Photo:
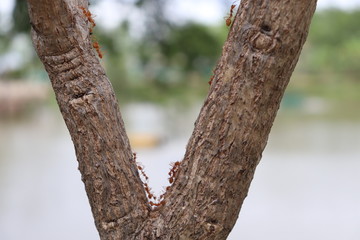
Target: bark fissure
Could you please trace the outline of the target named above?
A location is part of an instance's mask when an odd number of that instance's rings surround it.
[[[186,148],[186,152],[173,184],[165,194],[164,204],[154,209],[149,205],[130,146],[112,87],[105,74],[93,49],[90,34],[91,23],[82,10],[87,4],[86,0],[28,0],[34,46],[48,73],[61,111],[74,143],[78,163],[98,231],[102,240],[119,239],[225,239],[235,223],[267,141],[268,136],[286,86],[300,54],[316,4],[316,0],[295,1],[243,0],[231,26],[229,36],[223,47],[223,54],[214,71],[214,77],[207,97],[196,121],[193,133]]]

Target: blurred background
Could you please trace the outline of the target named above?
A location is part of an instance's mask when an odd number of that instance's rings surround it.
[[[313,19],[308,39],[284,97],[266,148],[235,227],[228,239],[257,240],[267,239],[286,240],[339,239],[360,240],[360,26],[360,0],[347,1],[319,0],[317,11]],[[227,15],[233,0],[173,0],[100,0],[91,2],[90,8],[96,19],[95,35],[105,55],[101,61],[115,89],[133,148],[149,176],[153,191],[159,195],[167,184],[167,174],[170,162],[182,160],[195,120],[209,88],[208,82],[221,51],[228,32],[224,19]],[[0,6],[0,240],[44,239],[93,240],[99,239],[95,227],[77,164],[71,139],[60,114],[47,75],[34,50],[29,35],[29,24],[25,0],[2,0]]]

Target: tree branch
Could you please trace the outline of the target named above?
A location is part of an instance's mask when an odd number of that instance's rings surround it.
[[[86,0],[28,0],[34,46],[50,77],[58,103],[74,143],[79,166],[95,220],[96,225],[102,239],[225,239],[234,225],[254,174],[255,168],[259,162],[283,94],[293,71],[306,38],[311,19],[316,7],[316,0],[291,1],[242,0],[223,50],[222,56],[216,67],[213,81],[209,93],[196,122],[194,131],[189,141],[186,153],[173,185],[166,193],[164,204],[152,211],[149,204],[135,164],[113,90],[93,50],[89,32],[90,24],[80,7],[87,7]]]
[[[222,56],[214,71],[215,75],[209,93],[198,118],[176,181],[172,187],[177,189],[168,193],[165,197],[169,203],[160,211],[165,216],[161,225],[163,232],[168,233],[170,229],[182,226],[173,236],[167,236],[163,239],[174,239],[178,236],[182,239],[225,239],[235,223],[253,177],[256,166],[259,162],[282,97],[307,36],[309,25],[316,6],[316,0],[296,1],[285,0],[279,1],[257,0],[242,0],[224,47]]]
[[[61,111],[74,143],[78,162],[97,228],[102,239],[120,239],[116,237],[110,238],[115,230],[121,228],[122,240],[139,230],[149,213],[150,209],[137,169],[112,87],[93,50],[89,32],[89,23],[80,6],[87,7],[84,1],[56,0],[29,0],[28,5],[32,26],[32,36],[35,48],[49,75]]]

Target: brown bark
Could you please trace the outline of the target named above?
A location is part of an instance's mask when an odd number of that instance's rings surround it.
[[[165,196],[165,204],[152,210],[147,200],[143,185],[140,179],[112,88],[93,50],[89,33],[89,24],[79,6],[86,7],[85,0],[28,0],[34,46],[50,77],[59,106],[74,143],[78,162],[98,231],[102,240],[115,239],[226,239],[236,220],[264,148],[281,99],[294,68],[307,35],[309,25],[316,6],[316,0],[289,1],[247,0],[242,1],[224,47],[222,56],[214,71],[215,75],[209,93],[196,122],[194,131],[187,146],[187,150],[174,183]]]

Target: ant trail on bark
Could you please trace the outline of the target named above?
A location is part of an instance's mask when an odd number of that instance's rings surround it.
[[[90,27],[91,31],[93,27],[94,28],[96,25],[95,21],[94,21],[92,13],[87,9],[81,6],[78,7],[83,11],[83,13],[87,18],[87,19],[91,24],[91,29]]]
[[[137,160],[137,155],[134,151],[133,155],[133,159],[136,164],[141,179],[143,183],[143,186],[147,196],[148,200],[150,206],[154,208],[162,206],[166,204],[165,197],[166,192],[170,190],[171,186],[174,182],[180,168],[180,161],[177,161],[171,164],[171,168],[169,172],[168,171],[169,178],[168,178],[170,185],[165,188],[164,189],[159,197],[156,196],[152,191],[149,185],[149,178],[145,172],[144,166],[139,162]]]
[[[137,153],[133,153],[133,158],[137,166],[137,168],[138,170],[143,183],[143,186],[145,190],[150,206],[154,207],[158,207],[165,204],[165,200],[163,198],[164,195],[162,193],[161,197],[157,197],[152,191],[148,183],[149,178],[145,172],[144,166],[143,166],[138,162],[136,161],[137,157]]]
[[[170,185],[170,186],[168,186],[164,189],[162,194],[158,197],[158,201],[156,202],[154,202],[150,201],[150,205],[153,206],[157,207],[166,204],[165,197],[166,192],[170,190],[172,184],[173,184],[175,180],[177,175],[180,168],[180,161],[177,161],[171,164],[171,168],[169,172],[168,171],[169,178],[168,178]]]
[[[93,35],[93,29],[96,25],[95,21],[93,18],[93,14],[87,9],[81,6],[78,7],[80,8],[87,19],[87,20],[90,24],[89,30],[89,34],[92,36],[92,40],[93,44],[92,45],[93,47],[96,51],[99,57],[99,58],[103,58],[103,54],[101,50],[100,51],[101,47],[100,45]]]
[[[169,177],[168,179],[170,184],[172,184],[174,182],[177,175],[178,171],[180,167],[180,163],[181,162],[177,161],[171,164],[172,166],[172,167],[169,172],[169,174],[168,172]]]

